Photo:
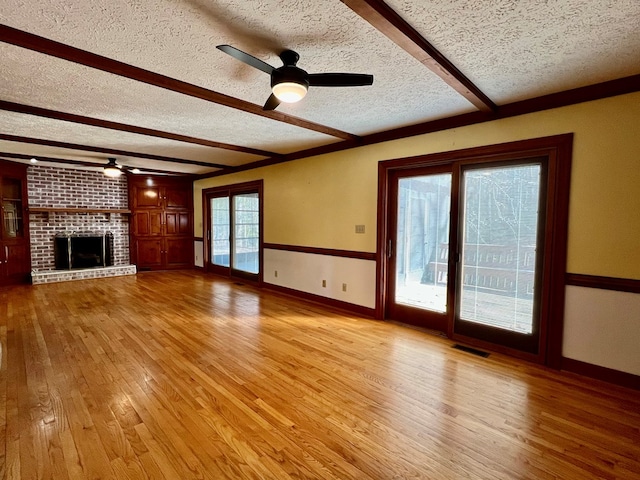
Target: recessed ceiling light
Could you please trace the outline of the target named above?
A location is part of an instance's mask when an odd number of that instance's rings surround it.
[[[37,163],[39,161],[35,158],[31,158],[30,161],[33,164]]]
[[[136,168],[133,168],[133,169],[129,171],[134,174],[138,174],[141,173],[140,169]]]

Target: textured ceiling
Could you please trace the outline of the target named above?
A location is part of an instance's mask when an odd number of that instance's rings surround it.
[[[276,111],[296,118],[287,123],[196,98],[10,44],[0,41],[0,101],[30,106],[230,145],[228,149],[109,129],[0,109],[0,134],[88,146],[88,151],[16,141],[0,141],[0,152],[102,163],[112,155],[93,151],[111,149],[127,152],[117,156],[119,163],[133,167],[201,174],[219,170],[202,164],[173,163],[134,155],[145,154],[234,167],[269,158],[271,154],[288,154],[345,140],[336,136],[291,124],[301,119],[359,136],[476,111],[477,107],[348,6],[356,2],[332,0],[247,1],[237,0],[94,0],[87,2],[66,0],[3,0],[0,5],[1,24],[261,106],[270,94],[269,75],[245,65],[214,48],[219,44],[230,44],[277,67],[281,65],[277,54],[285,48],[296,50],[301,56],[298,66],[311,73],[346,72],[374,74],[372,87],[312,88],[300,104],[282,105]],[[636,0],[509,0],[387,0],[386,4],[437,49],[492,101],[499,105],[640,73],[640,2]],[[261,150],[263,154],[234,151],[235,146]]]
[[[496,103],[501,104],[516,101],[637,74],[640,70],[640,0],[484,0],[436,1],[387,0],[388,4],[409,22]]]

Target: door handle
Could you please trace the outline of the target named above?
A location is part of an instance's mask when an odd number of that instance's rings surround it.
[[[390,238],[388,241],[387,252],[387,256],[390,260],[392,258],[393,252],[392,248],[393,248],[392,240]]]

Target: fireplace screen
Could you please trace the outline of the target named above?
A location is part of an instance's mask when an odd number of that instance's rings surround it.
[[[55,238],[55,266],[58,270],[91,268],[112,266],[112,252],[113,236],[111,233],[103,234],[85,233],[87,234],[57,235]]]

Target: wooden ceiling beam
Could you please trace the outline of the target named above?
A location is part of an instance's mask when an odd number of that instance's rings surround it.
[[[59,148],[93,152],[110,155],[132,157],[172,163],[202,166],[226,170],[233,169],[229,166],[215,163],[163,156],[158,155],[135,152],[70,143],[27,137],[4,134],[0,134],[0,140],[22,143],[34,144]],[[36,154],[35,158],[39,158]]]
[[[275,111],[265,111],[258,105],[163,75],[140,68],[39,36],[5,25],[0,25],[0,41],[79,64],[161,88],[249,113],[342,139],[351,140],[359,138],[349,133]]]
[[[340,0],[365,20],[441,78],[446,83],[480,110],[486,112],[496,111],[498,107],[454,65],[409,24],[384,2],[380,0]]]
[[[104,167],[107,163],[101,163],[67,159],[61,158],[45,157],[38,155],[33,155],[21,154],[10,152],[0,152],[0,158],[23,160],[30,160],[31,158],[35,158],[39,161],[60,164],[65,164],[78,166],[99,168]],[[156,169],[151,169],[142,167],[139,169],[146,173],[155,173],[168,175],[196,177],[196,174],[186,173],[180,173],[166,170]]]
[[[211,147],[268,157],[279,157],[282,155],[272,152],[266,151],[240,146],[232,145],[184,135],[115,122],[37,107],[0,100],[0,110],[3,110],[32,115],[102,128],[155,137]]]

